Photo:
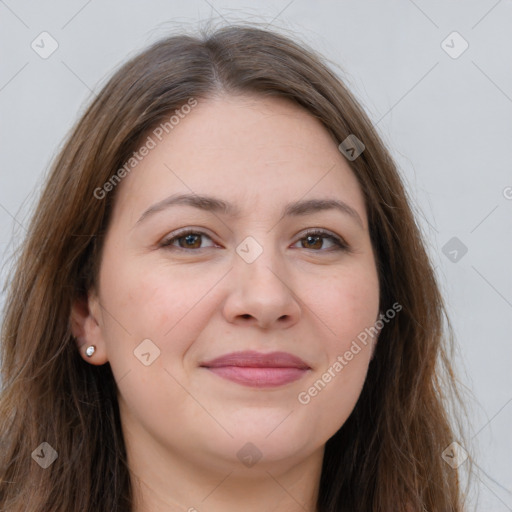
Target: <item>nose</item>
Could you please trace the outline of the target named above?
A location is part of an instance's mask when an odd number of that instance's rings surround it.
[[[223,313],[227,321],[233,324],[244,325],[253,325],[263,329],[276,328],[289,328],[299,320],[302,308],[298,297],[294,289],[293,276],[286,270],[283,260],[276,251],[266,249],[250,264],[236,253],[234,257],[234,266],[231,276],[232,284],[223,308]]]

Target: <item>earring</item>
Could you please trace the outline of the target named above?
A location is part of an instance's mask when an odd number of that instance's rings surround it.
[[[89,346],[88,346],[86,350],[86,355],[89,357],[91,357],[94,353],[96,349],[97,348],[93,345]]]

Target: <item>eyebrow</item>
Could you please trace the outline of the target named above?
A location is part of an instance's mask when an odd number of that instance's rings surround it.
[[[173,206],[180,205],[187,205],[205,211],[217,213],[236,218],[241,217],[241,211],[238,206],[222,199],[206,195],[190,194],[176,194],[168,197],[148,208],[137,221],[136,225],[152,215]],[[281,217],[292,216],[302,216],[322,211],[331,210],[337,210],[347,215],[357,222],[360,226],[364,228],[363,222],[360,216],[356,210],[342,200],[334,199],[319,199],[300,200],[286,204],[282,210]]]

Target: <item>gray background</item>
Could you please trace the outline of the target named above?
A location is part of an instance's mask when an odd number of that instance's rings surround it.
[[[512,67],[512,2],[508,0],[463,1],[407,0],[321,1],[293,0],[253,2],[213,0],[128,2],[119,0],[0,1],[0,44],[2,51],[0,74],[0,252],[4,265],[2,282],[8,274],[7,255],[15,252],[47,168],[73,123],[116,66],[147,44],[184,25],[191,30],[211,19],[220,24],[245,20],[269,23],[270,27],[289,30],[330,59],[373,120],[400,167],[432,254],[460,346],[456,363],[463,383],[474,395],[468,420],[471,448],[481,471],[472,486],[472,504],[478,511],[512,511],[512,343],[512,275],[510,268],[512,249]],[[60,46],[45,60],[30,47],[43,30],[49,32]],[[462,48],[463,41],[448,35],[456,30],[470,46],[456,59],[453,54]]]

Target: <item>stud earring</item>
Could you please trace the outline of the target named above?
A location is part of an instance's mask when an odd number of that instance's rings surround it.
[[[89,346],[88,346],[86,350],[86,355],[89,357],[91,357],[94,353],[96,349],[97,348],[93,345]]]

